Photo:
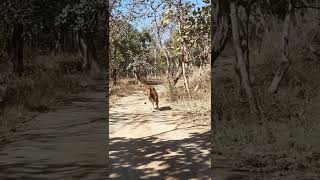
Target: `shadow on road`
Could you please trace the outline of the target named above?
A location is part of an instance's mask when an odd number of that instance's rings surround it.
[[[123,138],[111,138],[109,142],[110,149],[111,169],[111,174],[110,179],[162,179],[166,178],[177,179],[186,179],[195,178],[199,180],[206,179],[210,179],[210,159],[209,154],[204,154],[203,151],[208,151],[210,148],[210,131],[203,133],[194,133],[188,138],[181,140],[175,140],[159,141],[159,138],[151,137],[133,139]]]
[[[165,111],[173,109],[169,106],[164,106],[166,107],[160,107],[159,110],[161,111]]]

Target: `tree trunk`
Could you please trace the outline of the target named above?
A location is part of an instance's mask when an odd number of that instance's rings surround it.
[[[213,39],[211,42],[211,62],[212,66],[221,53],[224,49],[227,42],[229,38],[230,27],[229,16],[229,9],[228,2],[225,0],[217,0],[216,2],[216,6],[215,11],[211,10],[212,14],[211,19],[212,27],[216,26],[216,30],[215,31],[211,30],[211,32]],[[212,13],[215,12],[215,15]]]
[[[72,53],[77,52],[77,45],[75,40],[76,38],[76,33],[72,31],[73,32],[70,32],[71,39],[70,40],[70,51],[69,49],[70,53],[74,54]]]
[[[175,86],[182,75],[183,73],[182,66],[182,62],[183,61],[179,60],[178,65],[178,69],[177,73],[174,78],[173,81],[173,86]]]
[[[91,64],[89,55],[88,50],[88,46],[86,40],[86,38],[81,35],[79,34],[81,33],[78,33],[78,37],[79,49],[80,56],[82,59],[83,63],[82,67],[85,72],[88,72],[89,71],[91,67],[90,66]]]
[[[146,82],[144,78],[143,78],[139,72],[134,72],[134,75],[136,80],[136,84],[145,84]]]
[[[183,41],[182,46],[182,52],[183,50],[182,54],[183,58],[181,59],[183,59],[182,66],[182,71],[184,79],[184,83],[188,94],[189,98],[191,98],[191,94],[188,81],[186,70],[186,66],[188,61],[187,53],[185,44],[184,43]]]
[[[240,42],[242,51],[243,49],[244,59],[247,67],[249,78],[250,80],[250,70],[249,51],[249,20],[251,4],[250,2],[246,3],[248,4],[247,7],[241,6],[239,8],[241,7],[240,11],[238,13],[238,19],[240,15],[241,17],[239,21],[239,27],[240,33],[239,31],[240,37]]]
[[[59,31],[57,34],[57,39],[55,45],[55,54],[57,54],[61,52],[61,34]]]
[[[186,67],[185,69],[186,64],[184,61],[182,64],[183,75],[184,79],[184,83],[188,94],[189,98],[191,98],[191,96],[188,80],[186,74]]]
[[[13,72],[19,76],[21,76],[23,72],[24,69],[23,64],[23,54],[24,40],[22,34],[23,36],[23,28],[24,30],[23,24],[19,23],[16,23],[14,26],[13,32],[11,40],[11,59],[13,66]]]
[[[214,84],[214,64],[218,57],[219,57],[221,53],[224,49],[229,38],[230,27],[229,16],[229,5],[227,1],[225,0],[216,0],[216,2],[215,11],[213,1],[211,1],[211,39],[212,37],[211,46],[211,58],[210,62],[211,78],[211,92],[213,93],[215,92],[213,84]],[[216,130],[216,123],[214,120],[215,113],[211,113],[211,142],[213,146],[213,137],[215,136]],[[211,95],[211,110],[214,106],[214,101]],[[216,26],[216,30],[214,32],[213,29],[214,26]],[[211,164],[215,163],[214,162],[212,157]],[[213,153],[213,151],[210,152]]]
[[[117,84],[117,70],[115,67],[112,72],[113,85],[116,86]]]
[[[13,43],[12,39],[14,38],[10,37],[7,37],[6,42],[5,49],[8,55],[9,59],[9,61],[12,61],[13,54],[13,50],[12,41]]]
[[[240,71],[237,58],[235,58],[234,67],[235,76],[236,86],[236,92],[238,96],[239,99],[241,99],[241,97],[243,90],[241,80],[241,78],[242,80]]]
[[[165,45],[162,45],[163,51],[166,59],[167,67],[166,71],[167,77],[168,78],[170,78],[170,69],[171,65],[168,51]]]
[[[255,114],[258,118],[260,121],[260,114],[255,96],[252,89],[250,80],[246,63],[245,59],[243,59],[247,56],[245,56],[241,47],[241,43],[239,31],[238,15],[237,11],[237,7],[234,1],[230,2],[230,13],[232,30],[232,34],[234,46],[236,53],[236,57],[239,67],[241,78],[242,84],[248,97],[251,112]]]
[[[100,72],[100,68],[98,64],[98,59],[95,43],[93,39],[93,36],[91,35],[87,37],[88,50],[88,54],[92,59],[92,61],[90,61],[91,65],[90,64],[91,70],[93,70],[95,72]]]
[[[250,12],[252,1],[251,1],[246,4],[246,7],[243,6],[240,6],[237,13],[239,20],[238,19],[239,24],[239,28],[240,32],[239,32],[241,48],[243,52],[246,66],[248,72],[248,76],[251,83],[250,76],[250,69],[249,42],[249,20]],[[243,90],[241,80],[242,79],[238,62],[237,58],[236,57],[235,66],[235,70],[237,89],[237,93],[241,101],[242,93],[243,95]]]
[[[292,21],[293,8],[290,0],[288,0],[289,6],[288,4],[288,9],[284,22],[283,30],[282,45],[281,53],[282,55],[282,61],[280,64],[274,77],[269,88],[269,92],[271,93],[275,93],[278,89],[280,83],[288,69],[290,65],[289,52],[289,45],[288,45],[290,29],[291,19]]]
[[[92,70],[95,72],[99,72],[99,67],[97,63],[97,59],[96,50],[92,35],[90,34],[81,35],[80,32],[78,36],[79,42],[79,51],[83,61],[83,68],[85,72]]]
[[[161,40],[161,36],[160,31],[158,24],[158,21],[156,15],[157,14],[155,9],[152,7],[151,7],[153,10],[155,16],[153,17],[154,19],[155,27],[157,28],[156,30],[157,38],[160,48],[160,52],[162,51],[166,59],[167,66],[166,70],[167,80],[169,80],[170,76],[170,60],[168,51],[165,45],[164,46]]]

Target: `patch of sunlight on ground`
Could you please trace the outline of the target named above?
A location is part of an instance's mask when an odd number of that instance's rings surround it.
[[[121,176],[119,175],[120,174],[114,173],[110,175],[110,178],[119,178]]]
[[[170,167],[165,161],[152,161],[154,162],[150,162],[149,164],[139,166],[139,167],[136,168],[139,169],[149,169],[151,168],[154,169],[150,172],[158,171],[156,170],[162,170],[166,169]]]

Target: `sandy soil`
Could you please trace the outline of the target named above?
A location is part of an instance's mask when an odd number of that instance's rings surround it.
[[[125,180],[138,179],[165,179],[169,180],[180,179],[210,179],[210,127],[206,126],[195,126],[192,118],[186,114],[176,110],[167,102],[162,97],[159,103],[160,111],[154,112],[150,109],[150,104],[144,104],[146,98],[142,92],[137,91],[131,95],[120,99],[110,110],[110,119],[109,123],[110,135],[110,147],[109,156],[111,160],[111,166],[110,179],[121,179]],[[163,91],[163,87],[159,85],[156,88],[159,94]]]

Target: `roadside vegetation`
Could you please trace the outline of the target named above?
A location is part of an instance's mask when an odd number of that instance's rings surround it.
[[[319,172],[319,140],[320,134],[318,130],[320,123],[319,113],[320,103],[319,99],[320,77],[319,65],[320,37],[318,3],[314,1],[250,1],[238,3],[231,1],[218,1],[213,5],[216,20],[213,24],[213,44],[212,48],[213,56],[214,85],[213,102],[214,117],[212,128],[214,136],[212,141],[213,155],[213,166],[218,167],[227,161],[231,163],[232,168],[246,172],[254,172],[274,174],[283,176],[296,173],[300,171],[314,174]],[[224,15],[222,11],[230,13]]]
[[[86,90],[95,79],[103,77],[103,70],[106,65],[105,59],[106,29],[106,20],[104,12],[106,5],[104,1],[73,1],[45,2],[36,0],[32,1],[16,1],[6,0],[0,3],[0,77],[0,136],[9,134],[16,131],[16,129],[20,124],[32,119],[39,113],[45,112],[66,102],[71,95]]]

